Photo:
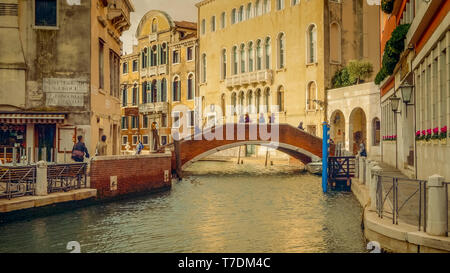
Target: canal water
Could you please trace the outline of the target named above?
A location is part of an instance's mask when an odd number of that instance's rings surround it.
[[[361,216],[362,210],[358,202],[351,193],[322,193],[320,177],[303,173],[294,167],[282,166],[273,166],[266,169],[263,165],[239,164],[229,162],[217,162],[203,161],[194,164],[188,170],[188,177],[179,182],[175,180],[172,190],[168,192],[95,205],[41,218],[0,225],[0,252],[69,252],[66,248],[68,242],[75,241],[80,243],[82,252],[264,252],[366,252],[361,226]]]

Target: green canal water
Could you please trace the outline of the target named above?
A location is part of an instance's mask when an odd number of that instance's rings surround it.
[[[168,192],[90,206],[50,216],[0,225],[0,252],[69,252],[66,248],[68,242],[75,241],[80,243],[82,252],[226,252],[366,252],[363,234],[361,228],[361,216],[362,210],[358,202],[351,193],[322,193],[320,177],[303,173],[293,167],[274,166],[267,168],[260,165],[239,165],[229,162],[210,162],[204,161],[193,164],[188,170],[189,176],[182,181],[174,181],[172,190]]]

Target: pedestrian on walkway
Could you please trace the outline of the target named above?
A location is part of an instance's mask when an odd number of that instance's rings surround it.
[[[142,154],[141,153],[144,147],[141,141],[139,140],[137,145],[136,148],[136,155]]]
[[[298,126],[298,129],[303,130],[304,130],[303,126],[303,122],[301,121]]]
[[[367,152],[364,144],[362,142],[360,145],[360,156],[365,157],[367,157]]]
[[[84,157],[89,158],[90,156],[84,142],[83,136],[80,135],[77,137],[78,141],[73,147],[72,152],[72,159],[77,162],[82,162],[84,161]]]
[[[262,113],[260,113],[259,122],[260,124],[264,124],[265,122],[264,114]]]
[[[250,118],[248,113],[246,113],[245,116],[245,123],[250,123]]]
[[[101,140],[97,145],[96,150],[96,156],[106,156],[107,154],[107,146],[106,141],[107,137],[104,135],[102,135]]]

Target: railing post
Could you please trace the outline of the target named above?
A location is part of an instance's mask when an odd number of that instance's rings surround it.
[[[443,181],[445,181],[443,177],[438,175],[434,175],[429,177],[427,185],[427,196],[428,194],[427,203],[427,209],[426,232],[431,235],[438,236],[446,236],[447,230],[447,212],[446,193]]]
[[[378,183],[378,179],[382,174],[382,168],[376,165],[371,168],[371,174],[370,178],[369,187],[370,205],[370,210],[372,211],[376,211],[377,209],[377,195]]]
[[[370,160],[366,157],[365,162],[365,171],[364,184],[369,184],[370,182],[371,177],[371,173],[372,161]]]
[[[45,196],[48,194],[48,190],[47,169],[47,163],[44,161],[39,161],[36,166],[36,179],[35,194],[38,196]]]
[[[355,178],[359,178],[359,160],[360,156],[358,155],[356,155],[355,158]]]
[[[364,175],[365,161],[365,157],[361,156],[359,158],[359,174],[358,176],[360,183],[364,183]]]

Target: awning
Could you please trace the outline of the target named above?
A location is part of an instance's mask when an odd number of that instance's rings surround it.
[[[65,118],[65,114],[38,113],[0,113],[0,123],[15,124],[27,124],[31,123],[36,124],[48,124],[63,123]]]

